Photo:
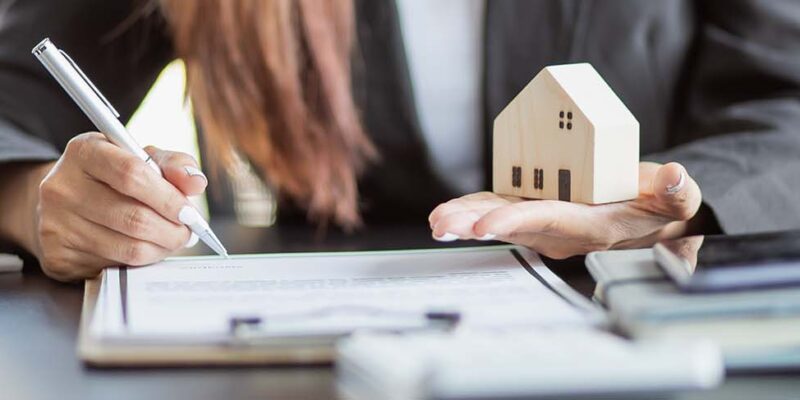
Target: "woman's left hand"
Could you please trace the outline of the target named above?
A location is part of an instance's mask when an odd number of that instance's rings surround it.
[[[429,219],[434,238],[441,241],[449,241],[461,239],[500,240],[524,246],[551,258],[561,259],[598,250],[647,247],[662,239],[684,236],[687,232],[688,223],[697,213],[702,201],[701,189],[679,163],[661,164],[642,162],[639,169],[639,197],[633,200],[611,204],[594,205],[548,200],[530,200],[487,192],[474,193],[441,204],[430,214]]]

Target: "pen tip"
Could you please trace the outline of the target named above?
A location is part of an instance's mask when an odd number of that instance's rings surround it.
[[[225,259],[229,259],[231,257],[228,254],[227,250],[224,246],[210,229],[208,229],[200,235],[200,239],[204,242],[213,250],[219,255],[225,258]]]
[[[219,249],[218,254],[222,256],[222,257],[226,259],[230,259],[231,258],[226,248],[220,243],[218,243],[219,247]]]

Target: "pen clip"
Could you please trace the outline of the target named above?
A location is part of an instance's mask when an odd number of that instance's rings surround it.
[[[78,73],[81,77],[90,87],[112,113],[115,117],[119,118],[121,116],[117,111],[103,95],[99,90],[84,73],[80,68],[71,58],[67,53],[62,50],[58,50]]]

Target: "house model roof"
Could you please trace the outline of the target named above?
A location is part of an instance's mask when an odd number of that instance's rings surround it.
[[[618,97],[591,64],[586,63],[572,64],[545,67],[540,74],[548,76],[563,89],[565,93],[575,104],[580,111],[594,126],[617,126],[623,124],[638,124],[638,122],[630,111]]]

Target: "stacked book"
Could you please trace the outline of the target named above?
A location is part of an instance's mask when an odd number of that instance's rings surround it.
[[[655,261],[652,249],[595,252],[587,256],[586,265],[597,283],[595,297],[609,309],[612,321],[623,333],[637,339],[693,339],[709,340],[719,345],[723,351],[726,367],[731,370],[783,369],[800,367],[800,287],[793,287],[708,293],[688,293],[680,291],[664,274]]]

